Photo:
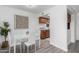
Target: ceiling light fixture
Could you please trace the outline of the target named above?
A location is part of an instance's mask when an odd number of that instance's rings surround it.
[[[35,5],[26,5],[27,8],[34,8],[38,6]]]

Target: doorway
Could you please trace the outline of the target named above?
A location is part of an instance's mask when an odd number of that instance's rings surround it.
[[[75,26],[76,22],[75,24],[76,18],[76,16],[73,12],[75,11],[72,12],[69,8],[67,12],[68,13],[67,16],[67,38],[68,48],[68,52],[76,52],[77,47],[76,42],[76,34],[75,36],[76,32],[76,30],[75,32],[76,28],[76,24]]]
[[[68,46],[71,42],[71,14],[69,13],[67,13],[67,38]]]
[[[49,46],[50,42],[49,43],[50,39],[50,29],[49,28],[50,18],[45,16],[41,16],[40,18],[39,16],[39,20],[40,30],[40,48],[44,48]]]

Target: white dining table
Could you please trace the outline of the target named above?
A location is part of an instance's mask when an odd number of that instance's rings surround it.
[[[20,35],[22,36],[19,35],[17,36],[15,36],[14,39],[14,53],[16,53],[16,45],[20,45],[20,52],[22,52],[22,48],[21,44],[24,42],[27,42],[28,40],[28,36],[24,35]]]

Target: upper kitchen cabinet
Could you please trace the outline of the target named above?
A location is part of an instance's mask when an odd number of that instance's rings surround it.
[[[49,18],[41,17],[39,17],[39,23],[48,24],[49,22]]]

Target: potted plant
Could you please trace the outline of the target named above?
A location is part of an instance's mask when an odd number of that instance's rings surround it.
[[[7,48],[9,45],[7,39],[6,41],[8,34],[8,32],[10,32],[9,26],[8,22],[3,22],[3,26],[1,27],[0,28],[0,32],[1,36],[4,36],[5,41],[2,42],[2,44],[1,48]]]

